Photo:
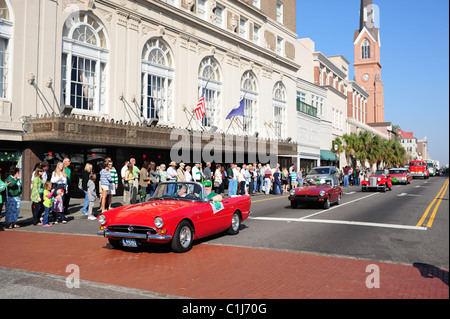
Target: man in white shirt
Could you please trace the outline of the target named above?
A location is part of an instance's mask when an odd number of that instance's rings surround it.
[[[200,162],[196,162],[194,167],[192,169],[192,177],[194,182],[201,182],[202,180],[202,174],[200,170]]]

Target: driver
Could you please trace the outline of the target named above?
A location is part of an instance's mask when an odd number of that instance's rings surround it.
[[[183,183],[178,191],[177,195],[179,196],[177,197],[186,197],[187,193],[187,186],[184,184]]]
[[[208,180],[206,181],[204,181],[203,184],[205,186],[205,190],[207,195],[206,199],[211,199],[211,197],[213,201],[220,202],[223,200],[223,197],[219,194],[212,192],[212,182]]]

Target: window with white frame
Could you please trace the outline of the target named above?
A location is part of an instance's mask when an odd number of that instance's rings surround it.
[[[260,43],[260,31],[261,27],[259,25],[255,24],[253,26],[253,41],[254,43],[259,45]]]
[[[240,20],[240,25],[239,29],[240,35],[242,38],[247,39],[248,37],[247,23],[247,19],[241,17]]]
[[[370,57],[370,42],[366,39],[364,39],[362,43],[361,48],[362,59],[369,59]]]
[[[108,111],[105,108],[107,96],[107,67],[109,60],[109,52],[107,42],[106,30],[100,20],[92,14],[80,11],[72,14],[64,23],[63,34],[62,65],[62,100],[64,104],[70,105],[76,110],[98,113],[104,113]]]
[[[207,0],[198,0],[197,14],[199,18],[204,19],[206,19],[207,4]]]
[[[286,91],[284,86],[281,82],[277,82],[274,88],[273,93],[273,97],[272,101],[274,113],[273,112],[274,124],[274,128],[278,138],[282,138],[285,136],[286,120],[286,112],[287,102]]]
[[[277,6],[276,10],[277,16],[277,22],[282,23],[283,23],[283,3],[279,1],[277,1]]]
[[[218,5],[216,6],[215,15],[215,23],[217,27],[223,28],[223,17],[224,7]]]
[[[0,98],[4,99],[9,98],[9,94],[10,70],[10,49],[13,31],[13,22],[11,21],[9,5],[5,0],[0,0]]]
[[[220,67],[216,59],[212,57],[205,57],[200,64],[198,75],[198,85],[199,99],[203,94],[205,97],[205,101],[206,113],[202,120],[202,126],[209,127],[215,126],[220,127],[221,112],[222,104],[221,106],[222,80],[222,76]]]
[[[243,127],[243,131],[247,133],[253,134],[257,130],[256,123],[256,118],[258,106],[258,87],[256,77],[254,73],[250,71],[248,71],[243,74],[241,81],[241,99],[244,98],[244,106]]]
[[[172,52],[166,42],[160,38],[151,38],[144,46],[142,55],[141,74],[141,116],[147,119],[157,118],[162,123],[166,123],[174,121],[172,117],[174,76],[175,71],[174,69]]]
[[[277,36],[276,51],[278,55],[282,56],[284,52],[283,51],[283,38]]]

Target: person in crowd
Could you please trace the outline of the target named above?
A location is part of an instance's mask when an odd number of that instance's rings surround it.
[[[34,178],[32,184],[32,189],[30,198],[34,205],[32,213],[33,219],[33,225],[36,226],[36,225],[41,226],[42,224],[40,221],[41,214],[40,213],[41,206],[42,202],[43,186],[42,176],[41,178],[43,172],[42,168],[38,167],[35,171],[34,174]]]
[[[346,165],[343,170],[344,176],[344,187],[348,187],[349,185],[349,175],[350,167],[347,165]]]
[[[134,181],[138,178],[136,176],[133,172],[134,170],[134,166],[131,161],[128,164],[128,168],[125,173],[124,180],[128,183],[129,187],[129,190],[128,195],[126,199],[125,205],[133,204],[136,203],[137,189],[134,185],[135,185]]]
[[[8,186],[7,189],[6,215],[5,217],[6,227],[9,228],[18,228],[20,227],[17,223],[20,211],[21,198],[22,188],[20,177],[20,170],[16,167],[12,167],[10,170],[10,175],[7,177],[6,182]]]
[[[186,181],[185,170],[185,165],[182,161],[179,165],[179,168],[177,170],[177,181],[183,182]]]
[[[214,192],[215,192],[219,194],[221,193],[222,177],[221,165],[220,164],[216,164],[216,168],[215,169],[213,178]]]
[[[185,169],[186,169],[185,172],[185,180],[188,182],[193,181],[191,173],[191,166],[186,166]]]
[[[122,183],[124,187],[123,194],[123,203],[124,205],[127,201],[128,196],[129,198],[129,187],[124,184],[126,184],[125,179],[125,174],[128,169],[129,160],[128,162],[128,160],[124,162],[124,166],[122,167],[121,172]]]
[[[43,227],[50,227],[51,225],[49,222],[49,217],[52,204],[53,193],[52,188],[52,184],[49,180],[44,183],[43,190],[43,200],[44,214],[42,224]]]
[[[149,179],[150,177],[149,183],[147,187],[147,189],[150,198],[153,197],[154,193],[156,189],[157,182],[156,177],[156,163],[152,161],[149,164],[148,170],[149,174]]]
[[[111,162],[110,170],[109,170],[111,177],[111,181],[108,193],[108,202],[107,200],[108,205],[107,206],[109,211],[111,208],[112,200],[114,195],[116,194],[116,189],[117,191],[119,181],[118,177],[118,173],[114,166],[113,161],[110,159],[112,158],[107,158],[106,161]]]
[[[88,212],[89,201],[87,191],[87,186],[89,179],[90,176],[92,172],[92,164],[88,163],[87,163],[84,168],[83,172],[82,173],[82,189],[85,195],[85,200],[82,209],[82,215],[86,215]]]
[[[177,181],[177,177],[176,164],[174,161],[171,161],[167,170],[167,181],[171,182],[175,182]],[[176,189],[176,184],[170,184],[167,189],[168,191],[168,195],[171,195],[175,193]]]
[[[93,209],[95,202],[97,198],[95,183],[96,179],[96,175],[94,174],[90,174],[89,180],[87,184],[88,188],[87,193],[89,201],[88,212],[88,220],[96,220],[96,218],[93,214]]]
[[[208,180],[212,181],[212,177],[211,164],[212,163],[208,162],[207,161],[206,166],[203,171],[204,180]]]
[[[241,167],[237,167],[237,171],[238,171],[237,175],[238,183],[240,190],[240,195],[245,195],[246,180],[244,175],[243,170],[244,170],[245,173],[245,169],[239,168]]]
[[[192,177],[194,182],[201,182],[203,177],[201,167],[201,163],[198,161],[197,161],[192,169]]]
[[[111,166],[112,168],[112,163],[113,162],[109,161],[104,164],[104,166],[100,174],[100,190],[101,198],[100,196],[101,206],[101,212],[105,212],[107,207],[110,207],[107,203],[108,199],[108,194],[112,181],[110,171]]]
[[[56,192],[59,188],[63,190],[63,197],[65,196],[68,190],[67,179],[67,174],[64,168],[64,166],[62,162],[58,162],[56,166],[55,170],[52,174],[51,180],[52,184],[52,189],[56,190],[53,194],[56,195]],[[55,212],[53,212],[54,218],[56,218]],[[64,202],[64,197],[63,199],[63,204]]]
[[[304,173],[303,175],[304,171],[303,168],[300,168],[297,175],[298,175],[298,187],[301,187],[303,184],[303,177]]]
[[[237,183],[236,176],[235,178],[233,167],[234,169],[234,163],[232,163],[227,170],[228,184],[228,196],[232,196],[237,194],[234,191],[235,187],[235,183]]]
[[[274,173],[273,176],[273,185],[275,195],[281,194],[282,196],[282,190],[281,186],[280,173],[279,168],[276,168]]]
[[[63,189],[59,188],[56,192],[56,197],[54,197],[53,205],[52,209],[53,211],[56,215],[55,219],[54,224],[58,224],[60,219],[63,224],[66,224],[67,222],[65,219],[64,209],[63,200],[64,193]]]
[[[72,171],[70,167],[71,161],[69,158],[65,158],[63,161],[64,170],[66,174],[67,178],[67,189],[63,199],[64,203],[64,214],[68,214],[69,212],[68,210],[70,201],[72,194]]]
[[[2,181],[0,177],[0,214],[1,214],[4,203],[2,194],[6,189],[8,185],[8,184]],[[0,231],[4,231],[4,228],[2,224],[0,222]]]
[[[146,202],[147,200],[147,195],[149,190],[150,178],[148,169],[149,165],[149,161],[144,161],[139,175],[139,181],[140,197],[139,202]]]
[[[269,164],[267,164],[264,172],[264,185],[265,189],[264,190],[266,195],[270,194],[271,188],[272,172]]]
[[[295,167],[293,167],[290,174],[291,185],[291,189],[293,189],[297,188],[298,181],[297,178],[297,173]]]
[[[280,175],[280,179],[282,187],[282,190],[283,194],[288,192],[288,188],[289,182],[288,183],[289,177],[289,173],[286,167],[283,167]]]

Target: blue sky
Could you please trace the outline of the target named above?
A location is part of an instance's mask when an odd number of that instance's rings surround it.
[[[428,2],[413,0],[375,0],[372,2],[380,7],[380,23],[382,76],[384,87],[385,120],[399,125],[404,131],[413,132],[416,138],[421,139],[428,137],[429,154],[432,159],[439,160],[442,166],[449,163],[449,0],[432,0]],[[359,18],[360,0],[346,0],[342,1],[330,0],[313,1],[309,0],[297,0],[297,33],[300,38],[310,38],[315,42],[316,50],[328,56],[342,54],[352,65],[354,60],[353,41],[354,31],[359,28]],[[353,80],[353,66],[350,70],[350,80]]]

